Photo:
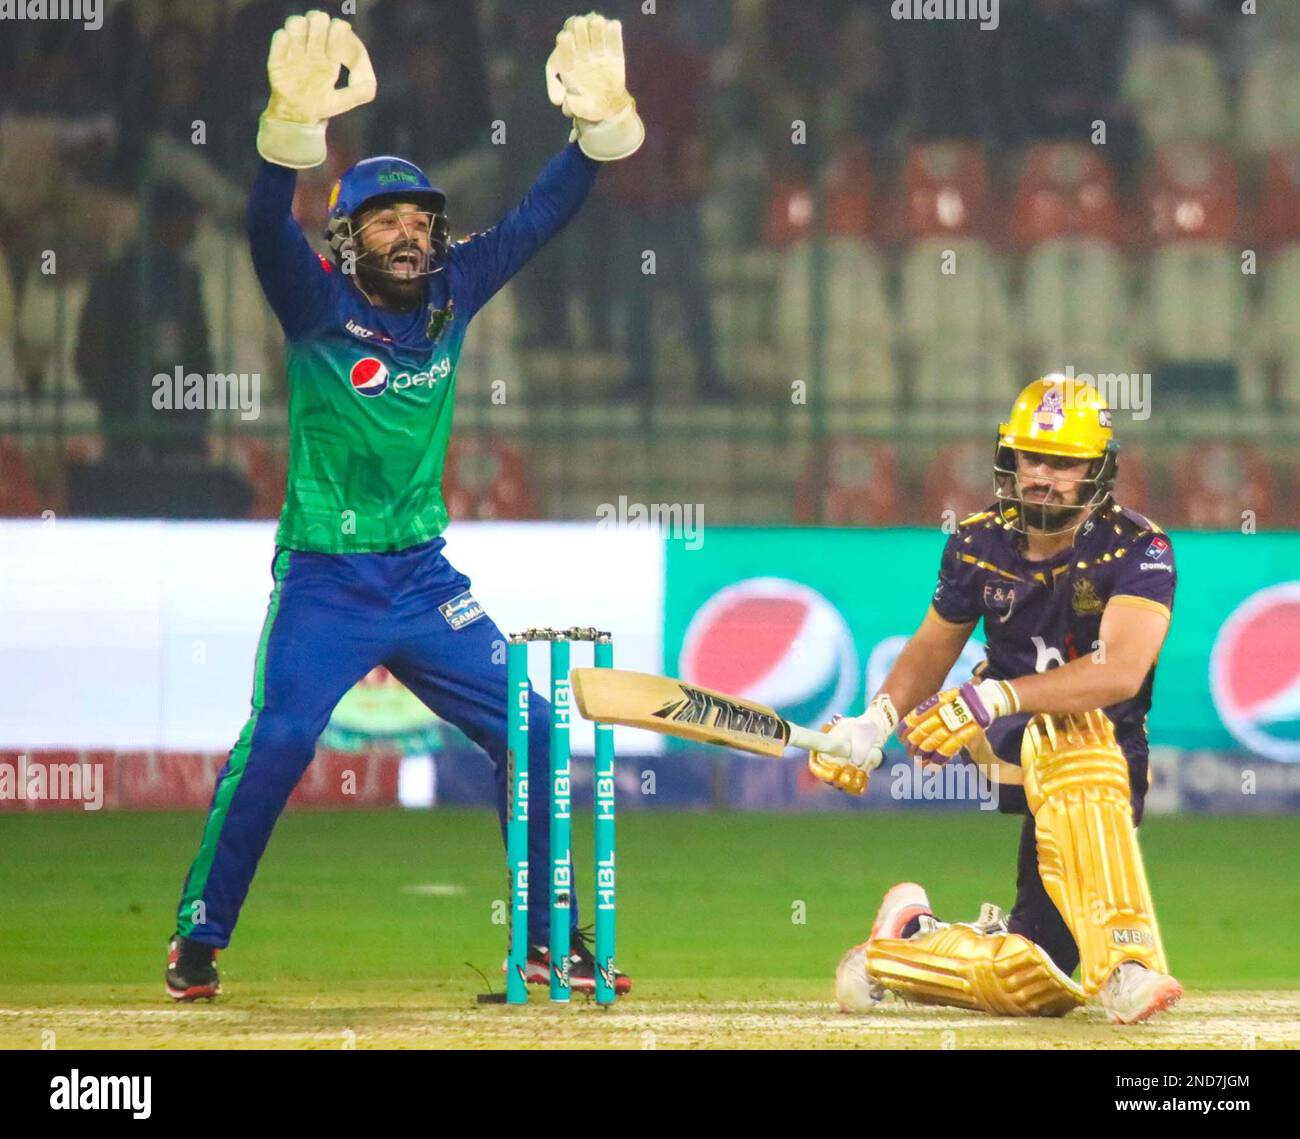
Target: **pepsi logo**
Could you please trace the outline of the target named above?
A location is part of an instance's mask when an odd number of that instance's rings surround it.
[[[853,702],[860,694],[859,662],[851,632],[840,612],[821,594],[795,581],[778,578],[752,578],[724,588],[708,599],[695,614],[685,632],[677,674],[689,682],[768,704],[795,723],[817,727],[835,713],[853,714]]]
[[[353,389],[362,396],[371,397],[380,395],[387,389],[389,382],[389,372],[383,362],[373,357],[367,357],[359,360],[352,366],[350,378]]]
[[[1219,630],[1210,658],[1211,695],[1224,726],[1241,744],[1260,756],[1286,762],[1300,762],[1300,580],[1261,589],[1238,605]]]

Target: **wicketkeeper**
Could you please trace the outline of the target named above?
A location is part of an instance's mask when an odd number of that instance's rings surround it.
[[[1183,991],[1168,969],[1136,835],[1148,782],[1146,719],[1151,703],[1155,663],[1170,624],[1176,577],[1171,542],[1158,525],[1112,500],[1118,460],[1109,410],[1091,386],[1053,375],[1028,385],[999,429],[995,457],[996,504],[964,520],[946,544],[931,606],[861,718],[836,720],[828,730],[852,742],[850,764],[813,752],[809,767],[823,781],[860,794],[896,727],[910,754],[924,763],[947,763],[961,752],[999,782],[1001,811],[1026,815],[1020,845],[1016,900],[1009,916],[987,902],[977,922],[948,924],[937,920],[922,886],[903,882],[886,893],[867,941],[846,953],[837,973],[837,997],[845,1010],[867,1011],[890,991],[908,1000],[1013,1015],[1059,1016],[1097,996],[1114,1021],[1133,1024],[1175,1004]],[[986,635],[986,660],[961,687],[937,692],[979,621]],[[899,724],[897,708],[912,709]]]
[[[645,130],[626,87],[621,25],[594,14],[568,19],[545,66],[548,96],[573,122],[569,144],[547,164],[523,201],[490,230],[451,243],[444,196],[413,163],[392,156],[368,157],[347,171],[330,192],[329,260],[316,255],[290,213],[297,172],[325,162],[327,120],[375,98],[377,83],[366,49],[347,22],[314,11],[291,18],[273,35],[268,66],[271,96],[256,138],[262,161],[248,203],[248,231],[255,271],[286,335],[290,438],[287,488],[272,567],[274,584],[255,662],[251,715],[220,774],[197,856],[185,881],[166,973],[168,994],[183,1001],[220,993],[215,953],[228,944],[269,835],[340,697],[381,663],[441,717],[457,726],[488,753],[495,767],[498,813],[504,829],[507,797],[505,640],[443,553],[447,514],[440,486],[451,428],[458,358],[472,317],[581,207],[603,162],[626,158],[641,146]],[[529,834],[529,980],[548,982],[549,786],[534,779]],[[530,771],[546,771],[549,705],[534,692],[530,705]],[[571,984],[577,990],[594,988],[593,963],[573,902]],[[346,87],[336,87],[342,67],[349,73]],[[616,991],[631,987],[619,973]]]

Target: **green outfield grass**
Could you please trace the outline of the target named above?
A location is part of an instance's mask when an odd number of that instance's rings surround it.
[[[360,1043],[506,1044],[535,1021],[571,1043],[597,1042],[616,1028],[633,1047],[666,1033],[674,1043],[753,1043],[774,1022],[781,1042],[839,1040],[863,1021],[834,1016],[828,1003],[835,964],[843,950],[864,937],[880,895],[893,882],[910,877],[925,883],[941,917],[969,920],[983,899],[1011,904],[1018,821],[989,814],[796,815],[624,813],[619,820],[619,964],[635,978],[635,993],[608,1019],[574,1009],[562,1024],[537,997],[521,1022],[518,1010],[474,1009],[474,994],[502,984],[504,867],[495,817],[487,811],[444,811],[292,813],[282,818],[256,879],[235,940],[220,959],[226,995],[212,1007],[172,1008],[162,995],[162,965],[174,906],[202,824],[198,814],[80,813],[10,816],[0,820],[0,896],[5,900],[0,958],[0,1046],[36,1047],[46,1026],[59,1033],[60,1045],[337,1044],[341,1033],[356,1032]],[[1231,1037],[1235,989],[1244,1018],[1267,1006],[1294,1025],[1300,1000],[1277,991],[1300,989],[1300,947],[1293,920],[1300,907],[1300,819],[1154,817],[1141,828],[1144,851],[1171,964],[1189,990],[1188,1009],[1204,994],[1203,1012]],[[1051,1024],[1012,1022],[1030,1043],[1119,1042],[1094,1013]],[[949,1023],[978,1027],[997,1021],[919,1010],[919,1021],[881,1020],[884,1044]],[[575,823],[580,900],[590,911],[590,815]],[[1271,1039],[1268,1025],[1242,1030]]]

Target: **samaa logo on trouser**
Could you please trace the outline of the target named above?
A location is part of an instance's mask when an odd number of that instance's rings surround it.
[[[1211,689],[1216,709],[1229,732],[1251,751],[1271,759],[1287,762],[1300,762],[1300,580],[1261,589],[1241,603],[1221,626],[1211,653],[1210,668]]]
[[[686,629],[679,663],[678,676],[689,682],[770,705],[793,722],[817,726],[836,712],[851,714],[859,683],[859,662],[851,631],[836,607],[819,593],[795,581],[778,578],[750,578],[718,591],[699,608]]]

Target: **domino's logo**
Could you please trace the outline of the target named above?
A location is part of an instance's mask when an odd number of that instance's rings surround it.
[[[1155,536],[1146,551],[1146,556],[1151,559],[1157,560],[1163,557],[1170,547],[1169,541],[1161,536]]]
[[[380,396],[389,386],[389,371],[382,361],[373,357],[366,357],[358,361],[352,366],[350,377],[352,388],[359,394],[366,397]]]

